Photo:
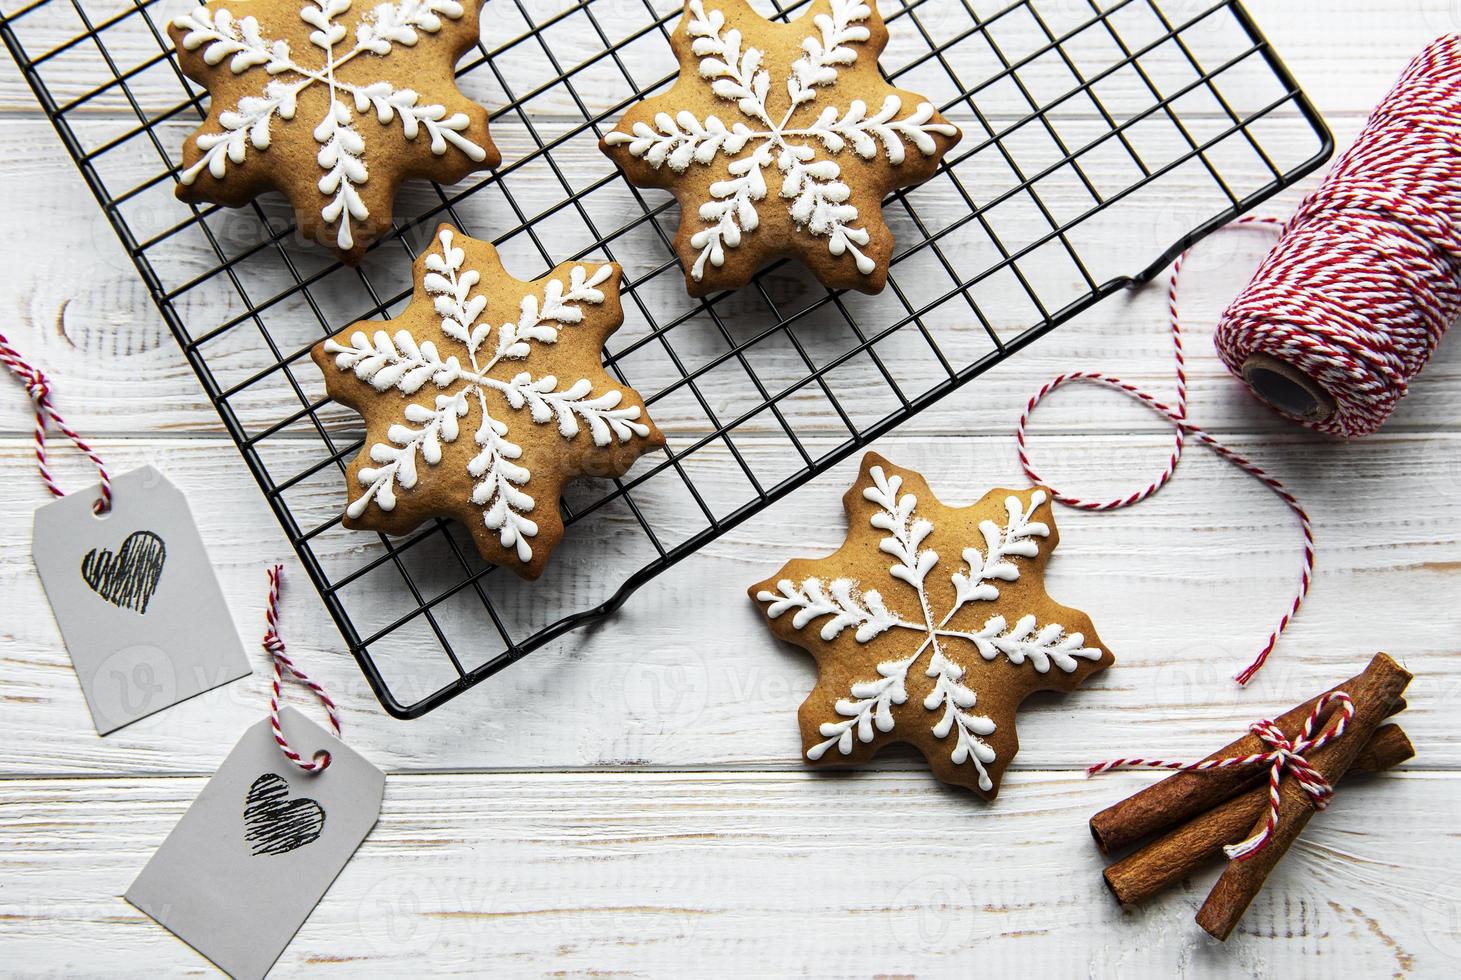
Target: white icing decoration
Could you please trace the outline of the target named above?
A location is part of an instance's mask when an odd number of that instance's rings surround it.
[[[790,125],[799,109],[818,98],[818,89],[835,84],[839,67],[853,64],[870,31],[861,24],[873,14],[865,0],[831,0],[831,13],[813,18],[818,33],[808,36],[785,84],[791,105],[779,122],[772,119],[765,103],[772,84],[761,50],[743,45],[740,30],[728,28],[721,9],[706,9],[702,0],[689,0],[687,28],[702,76],[717,97],[734,103],[744,119],[727,123],[713,114],[701,121],[688,111],[656,114],[653,126],[637,121],[630,132],[614,131],[605,136],[609,145],[627,145],[630,155],[681,174],[693,164],[707,165],[724,154],[730,178],[714,182],[697,213],[708,226],[693,234],[690,245],[700,251],[690,271],[696,281],[702,280],[706,262],[718,268],[725,263],[725,250],[738,247],[744,235],[760,225],[756,205],[769,194],[764,169],[774,162],[782,177],[779,191],[796,226],[825,239],[831,255],[851,254],[861,274],[872,274],[876,263],[859,249],[871,240],[865,228],[856,226],[860,216],[838,162],[817,155],[818,144],[831,157],[848,149],[864,160],[877,159],[880,145],[895,167],[905,160],[905,141],[926,156],[938,150],[933,134],[955,136],[957,129],[948,123],[931,123],[935,107],[923,101],[901,119],[902,100],[889,93],[875,114],[860,100],[853,100],[844,113],[830,105],[800,128]],[[754,141],[750,156],[737,156]]]
[[[562,327],[583,321],[582,304],[600,305],[606,297],[600,287],[612,274],[612,266],[572,266],[567,282],[553,278],[544,286],[542,302],[532,292],[521,299],[517,321],[500,325],[489,356],[482,350],[494,331],[483,319],[488,298],[474,290],[482,276],[466,266],[465,250],[453,244],[453,232],[442,230],[438,248],[427,255],[423,288],[432,298],[442,333],[461,347],[461,353],[444,356],[433,341],[418,341],[408,330],[355,331],[346,346],[330,339],[325,345],[339,370],[348,371],[377,390],[413,395],[430,383],[440,390],[432,408],[412,403],[404,408],[404,422],[390,426],[385,443],[374,443],[368,455],[377,466],[361,468],[357,479],[366,491],[347,506],[348,517],[359,518],[372,503],[385,512],[396,507],[396,488],[411,490],[418,481],[417,456],[432,468],[442,462],[442,445],[453,443],[460,435],[459,423],[476,400],[482,419],[473,436],[479,451],[465,468],[476,481],[470,500],[483,509],[483,521],[522,562],[530,561],[537,524],[528,517],[536,502],[525,489],[532,475],[520,461],[524,450],[508,438],[509,426],[489,411],[487,391],[499,392],[512,410],[526,409],[533,424],[554,423],[564,439],[574,438],[585,424],[596,447],[649,435],[638,406],[619,407],[623,396],[617,388],[595,395],[589,380],[580,379],[561,389],[554,375],[535,377],[523,370],[505,381],[488,375],[500,362],[525,359],[536,344],[554,345]]]
[[[315,29],[309,34],[310,45],[321,53],[310,66],[297,61],[286,40],[266,38],[255,16],[236,18],[228,9],[202,6],[174,17],[173,26],[186,32],[180,44],[190,52],[202,48],[204,61],[211,66],[227,61],[230,72],[240,76],[261,67],[267,76],[261,95],[242,96],[234,109],[219,113],[220,133],[201,133],[196,139],[203,156],[179,175],[182,183],[190,186],[205,168],[214,178],[223,179],[230,164],[242,164],[249,147],[263,151],[270,146],[273,117],[288,121],[294,118],[299,93],[317,82],[329,86],[330,104],[311,132],[318,146],[319,192],[329,199],[319,212],[326,224],[337,225],[336,244],[344,251],[355,246],[348,218],[362,221],[370,215],[356,188],[368,181],[365,134],[356,125],[356,114],[372,112],[382,127],[399,120],[403,137],[414,141],[424,128],[433,154],[443,156],[451,145],[477,163],[486,158],[486,150],[463,135],[471,123],[466,113],[448,114],[444,105],[421,102],[418,93],[383,80],[360,86],[340,80],[335,72],[360,55],[387,57],[395,45],[414,46],[422,35],[439,32],[443,19],[458,20],[465,10],[457,0],[403,0],[375,5],[356,25],[354,47],[336,53],[349,30],[336,19],[350,9],[352,0],[309,0],[299,11],[299,18]]]
[[[1027,507],[1013,494],[1004,501],[1008,517],[1003,528],[988,519],[978,525],[985,544],[962,549],[963,566],[949,577],[954,587],[953,607],[936,619],[925,586],[927,576],[940,564],[940,554],[923,546],[935,526],[916,514],[916,496],[901,494],[902,478],[875,466],[868,471],[872,481],[862,495],[880,508],[870,519],[872,527],[886,532],[879,549],[896,559],[889,573],[910,588],[918,601],[918,614],[909,619],[890,609],[880,592],[859,590],[856,581],[842,578],[825,585],[817,578],[778,581],[776,593],[765,589],[756,596],[772,619],[794,610],[792,626],[799,630],[822,618],[821,639],[830,642],[852,627],[856,641],[864,644],[891,630],[909,630],[923,637],[907,656],[876,665],[877,678],[855,682],[834,709],[844,720],[821,724],[820,733],[826,740],[807,750],[807,757],[816,762],[834,746],[843,755],[851,754],[855,741],[872,742],[875,730],[886,733],[895,727],[891,707],[907,702],[907,673],[926,651],[931,651],[924,674],[935,681],[922,706],[940,714],[930,731],[941,740],[956,732],[950,758],[957,766],[971,761],[978,771],[981,789],[993,788],[986,767],[995,761],[995,751],[982,739],[996,730],[989,717],[973,713],[977,693],[962,682],[966,671],[949,655],[950,641],[967,642],[986,661],[1002,655],[1017,667],[1028,661],[1039,674],[1053,667],[1067,674],[1077,670],[1079,660],[1099,661],[1103,651],[1085,646],[1083,635],[1052,623],[1040,628],[1033,615],[1024,615],[1011,627],[1001,615],[993,615],[977,633],[948,628],[955,615],[971,604],[1000,598],[999,582],[1017,582],[1021,569],[1009,558],[1036,558],[1040,540],[1049,536],[1049,527],[1032,516],[1048,500],[1044,490],[1033,491]]]

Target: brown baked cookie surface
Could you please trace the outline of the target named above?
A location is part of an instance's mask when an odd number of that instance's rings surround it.
[[[818,663],[818,682],[798,712],[805,758],[816,765],[864,764],[884,746],[902,742],[917,747],[939,779],[993,798],[1019,744],[1015,728],[1016,711],[1027,696],[1039,690],[1070,691],[1114,661],[1084,613],[1056,603],[1044,590],[1042,573],[1058,541],[1047,489],[993,490],[972,506],[955,508],[940,504],[920,474],[893,466],[874,452],[863,457],[859,479],[843,498],[850,526],[844,545],[826,558],[791,560],[779,573],[749,589],[775,635],[810,652]]]
[[[745,285],[757,269],[782,256],[804,261],[826,286],[876,292],[884,288],[894,239],[882,217],[881,200],[891,190],[926,181],[961,134],[922,97],[888,84],[876,64],[889,36],[876,7],[864,0],[815,0],[801,17],[785,25],[764,20],[745,0],[690,0],[670,41],[680,63],[680,77],[667,92],[633,106],[600,144],[634,185],[672,190],[682,209],[675,241],[691,296]]]
[[[561,264],[541,279],[523,283],[504,272],[495,248],[444,225],[414,266],[415,286],[409,306],[393,321],[361,321],[313,347],[312,357],[324,374],[328,395],[358,412],[366,422],[365,447],[349,465],[345,526],[403,535],[431,517],[450,517],[467,525],[483,558],[529,579],[538,578],[564,532],[558,503],[565,483],[580,476],[620,477],[641,454],[665,443],[636,391],[611,381],[602,363],[602,345],[622,322],[618,264],[587,261]]]
[[[458,58],[478,40],[479,0],[217,0],[177,15],[168,27],[183,73],[209,91],[208,118],[187,138],[176,194],[182,200],[240,207],[269,189],[288,197],[303,235],[335,251],[344,262],[358,262],[369,244],[390,228],[393,199],[405,178],[427,178],[447,184],[501,162],[488,133],[487,111],[457,90],[453,67]]]

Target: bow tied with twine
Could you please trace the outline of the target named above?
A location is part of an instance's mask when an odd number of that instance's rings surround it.
[[[1247,840],[1223,848],[1229,859],[1246,860],[1260,852],[1271,840],[1278,825],[1280,803],[1279,788],[1285,770],[1292,775],[1296,783],[1311,799],[1316,809],[1325,809],[1333,795],[1333,787],[1307,759],[1310,754],[1343,735],[1355,711],[1353,699],[1344,691],[1334,691],[1320,698],[1306,719],[1298,737],[1290,740],[1273,721],[1264,719],[1251,724],[1249,730],[1263,742],[1268,751],[1242,756],[1214,758],[1193,764],[1136,758],[1111,760],[1090,766],[1086,773],[1092,775],[1120,768],[1156,768],[1196,772],[1265,764],[1269,766],[1269,809],[1262,829]],[[1315,734],[1320,722],[1332,705],[1339,706],[1333,722]]]

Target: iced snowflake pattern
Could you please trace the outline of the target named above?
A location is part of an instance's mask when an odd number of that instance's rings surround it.
[[[735,106],[740,117],[728,122],[711,113],[703,121],[688,111],[655,113],[653,124],[636,120],[629,132],[617,130],[604,137],[609,146],[626,146],[629,155],[681,174],[693,166],[721,161],[729,176],[710,185],[710,198],[699,205],[698,215],[706,225],[691,237],[691,247],[698,251],[690,272],[696,282],[703,278],[707,261],[717,268],[761,222],[758,208],[770,192],[767,171],[772,165],[780,176],[779,192],[796,227],[823,239],[831,256],[850,255],[862,275],[872,274],[877,263],[861,250],[871,240],[836,157],[847,151],[868,162],[883,157],[892,168],[904,163],[907,143],[927,157],[937,153],[935,134],[954,138],[959,130],[948,122],[934,121],[935,108],[925,100],[904,115],[902,98],[891,90],[876,109],[854,98],[844,110],[827,104],[813,117],[823,90],[834,91],[840,70],[854,65],[870,33],[864,24],[874,13],[865,0],[831,0],[829,13],[819,13],[812,19],[817,33],[807,36],[784,84],[788,105],[777,119],[768,107],[774,84],[763,50],[744,44],[741,30],[728,26],[724,12],[699,0],[688,0],[685,25],[699,63],[699,74],[718,98]]]
[[[904,477],[865,462],[861,497],[875,506],[868,519],[872,528],[884,533],[878,548],[893,559],[885,589],[845,576],[771,579],[754,593],[771,621],[788,615],[799,644],[831,644],[850,629],[859,651],[866,650],[866,669],[833,706],[836,716],[819,724],[820,740],[806,746],[805,756],[814,763],[830,753],[851,756],[857,743],[868,744],[917,718],[894,710],[908,702],[915,669],[924,676],[920,700],[931,735],[945,745],[954,767],[973,766],[979,789],[990,794],[996,782],[990,771],[998,756],[987,740],[1002,723],[978,710],[979,697],[967,670],[974,663],[1000,660],[1031,671],[1030,691],[1048,685],[1040,675],[1070,675],[1110,658],[1098,644],[1087,644],[1085,635],[1054,622],[1040,623],[1034,613],[1004,608],[1003,588],[1020,580],[1025,564],[1038,555],[1051,527],[1033,516],[1049,499],[1044,489],[1033,489],[1025,499],[1011,493],[1003,499],[1004,524],[986,518],[977,525],[982,542],[964,545],[957,569],[946,572],[942,554],[927,545],[936,525],[919,513],[916,494],[903,492]],[[946,574],[948,585],[935,596],[930,588],[935,574]]]
[[[336,244],[344,252],[356,246],[349,219],[364,221],[370,214],[357,189],[370,178],[366,160],[368,126],[361,125],[357,115],[373,114],[380,126],[399,124],[402,137],[414,141],[424,132],[433,155],[443,156],[453,149],[480,164],[489,152],[466,135],[472,121],[466,113],[449,111],[412,89],[384,79],[360,86],[337,77],[338,70],[358,57],[387,58],[397,46],[414,47],[441,31],[443,20],[459,20],[465,11],[459,0],[398,0],[375,5],[356,23],[353,45],[342,47],[351,31],[339,20],[351,8],[352,0],[307,0],[297,16],[313,29],[308,35],[312,59],[292,51],[287,40],[268,37],[258,19],[252,15],[237,18],[227,8],[202,6],[176,16],[171,24],[182,33],[180,45],[188,51],[202,50],[205,63],[213,67],[225,62],[232,75],[255,74],[260,87],[257,93],[240,97],[235,107],[219,114],[220,132],[200,132],[195,139],[202,156],[179,175],[182,183],[190,186],[205,169],[213,178],[224,179],[230,165],[242,165],[250,149],[265,151],[275,139],[275,120],[293,121],[301,92],[316,84],[329,87],[329,107],[309,132],[318,146],[319,190],[326,200],[319,213],[323,221],[336,228]]]
[[[455,351],[443,351],[434,340],[417,338],[407,330],[354,331],[343,343],[333,338],[322,345],[340,371],[347,371],[379,392],[395,391],[410,397],[430,384],[437,390],[431,406],[408,401],[401,421],[388,427],[386,440],[369,445],[370,466],[360,468],[356,477],[364,491],[347,506],[347,517],[360,518],[372,505],[387,513],[396,507],[398,490],[412,490],[423,478],[418,461],[430,469],[443,463],[443,448],[461,438],[461,421],[474,406],[481,421],[471,436],[477,450],[465,467],[473,482],[470,500],[504,548],[524,564],[533,560],[538,524],[530,516],[538,502],[529,491],[531,462],[512,438],[508,421],[492,412],[487,393],[496,392],[515,413],[524,410],[533,425],[555,424],[561,437],[570,440],[586,429],[595,447],[603,447],[651,435],[638,405],[626,405],[617,387],[595,393],[593,382],[583,377],[564,386],[556,376],[523,370],[506,377],[490,374],[498,365],[525,359],[536,350],[557,344],[563,329],[584,321],[584,305],[601,305],[614,267],[573,265],[566,278],[549,279],[540,301],[534,291],[522,297],[516,319],[493,329],[488,319],[488,298],[478,289],[483,274],[469,265],[450,228],[443,228],[426,260],[422,286],[432,302],[442,336],[451,341]]]

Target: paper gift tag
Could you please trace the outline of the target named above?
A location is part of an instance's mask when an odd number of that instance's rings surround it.
[[[76,491],[35,511],[32,554],[99,734],[104,734],[250,672],[248,660],[183,494],[154,467],[146,466],[122,474],[113,481],[113,507],[104,515],[94,515],[95,487]]]
[[[386,780],[383,772],[294,708],[284,707],[280,718],[288,741],[307,757],[321,748],[331,753],[331,764],[319,774],[303,773],[280,753],[267,718],[250,727],[124,896],[127,900],[235,978],[264,977],[377,820]]]

